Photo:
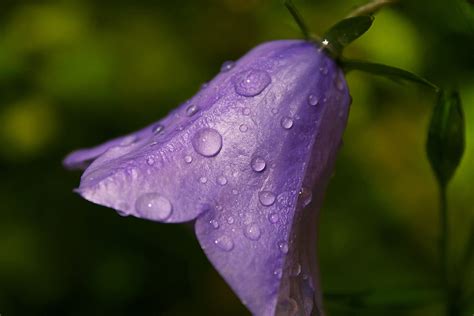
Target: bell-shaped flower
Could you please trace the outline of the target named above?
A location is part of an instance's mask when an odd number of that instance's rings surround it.
[[[115,209],[121,214],[166,223],[195,222],[196,235],[208,258],[249,310],[256,315],[322,315],[321,294],[318,284],[318,265],[316,257],[317,220],[325,189],[331,174],[348,116],[350,98],[343,74],[337,64],[313,43],[297,40],[280,40],[259,45],[237,61],[224,63],[219,74],[195,95],[163,119],[136,132],[113,140],[94,148],[76,151],[65,159],[65,165],[72,168],[87,166],[77,192],[89,201]]]

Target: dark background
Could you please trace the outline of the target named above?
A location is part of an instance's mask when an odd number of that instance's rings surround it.
[[[258,43],[274,39],[300,37],[298,30],[279,0],[134,1],[58,0],[54,1],[0,0],[0,312],[2,316],[35,315],[244,315],[248,313],[207,261],[196,240],[190,225],[165,225],[132,218],[122,218],[113,211],[87,202],[72,192],[79,182],[80,172],[66,172],[61,165],[62,158],[73,149],[92,145],[139,128],[165,115],[170,109],[195,93],[202,83],[214,77],[224,60],[236,59]],[[327,294],[363,290],[381,293],[391,289],[402,297],[420,288],[429,289],[439,284],[436,241],[438,232],[437,188],[424,153],[425,134],[434,97],[431,91],[408,84],[404,85],[358,73],[350,73],[348,79],[354,101],[344,143],[322,212],[320,228],[320,259],[323,287]],[[457,262],[469,237],[468,227],[473,218],[474,148],[471,143],[474,133],[474,6],[467,1],[418,1],[407,1],[378,15],[371,30],[347,51],[347,55],[390,64],[420,73],[442,86],[458,86],[463,97],[467,128],[467,150],[449,192],[452,249],[449,260]],[[319,33],[346,15],[360,1],[324,0],[295,0],[313,31]],[[427,298],[426,304],[407,309],[373,307],[352,310],[333,300],[327,300],[328,312],[335,315],[441,315],[442,305],[439,299]],[[472,293],[474,284],[472,272],[463,276],[466,291]],[[465,315],[472,315],[474,308],[465,308]]]

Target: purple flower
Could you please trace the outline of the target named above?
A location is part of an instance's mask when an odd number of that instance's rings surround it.
[[[77,192],[92,202],[113,208],[121,214],[162,222],[173,223],[195,220],[195,230],[201,246],[212,263],[251,312],[256,315],[299,315],[322,314],[321,293],[318,287],[318,266],[316,258],[317,220],[325,189],[331,174],[348,116],[350,98],[343,74],[335,62],[311,43],[297,40],[284,40],[265,43],[252,50],[235,63],[226,62],[220,72],[208,85],[162,120],[134,133],[110,141],[95,148],[76,151],[65,159],[65,165],[72,168],[88,166],[83,175]]]

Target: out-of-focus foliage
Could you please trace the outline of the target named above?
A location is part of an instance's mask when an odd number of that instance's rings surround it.
[[[80,174],[64,171],[60,163],[64,155],[75,148],[92,145],[143,126],[165,115],[168,111],[194,93],[218,71],[223,60],[235,59],[260,42],[274,39],[299,37],[299,32],[280,1],[261,0],[137,1],[52,0],[48,1],[1,0],[0,8],[0,315],[244,315],[246,311],[207,261],[196,241],[190,225],[164,225],[131,218],[121,218],[111,210],[88,203],[72,193]],[[345,140],[321,215],[320,236],[320,258],[323,289],[328,292],[406,288],[428,288],[436,286],[439,280],[436,248],[438,220],[436,183],[424,154],[426,130],[435,96],[427,89],[407,84],[401,85],[360,73],[350,73],[348,79],[354,101]],[[468,237],[468,226],[473,217],[474,148],[474,6],[469,1],[402,0],[396,8],[382,10],[371,29],[345,52],[347,56],[396,66],[420,73],[442,86],[459,86],[464,106],[466,126],[466,152],[449,191],[452,248],[449,255],[453,261],[460,257]],[[295,0],[313,32],[321,33],[344,16],[360,1],[326,0]],[[442,305],[436,300],[426,306],[399,310],[364,309],[351,311],[328,300],[326,305],[331,315],[428,315],[441,315]],[[463,278],[472,295],[474,289],[473,269]]]

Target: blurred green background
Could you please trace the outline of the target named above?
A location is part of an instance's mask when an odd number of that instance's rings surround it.
[[[194,94],[202,83],[214,77],[224,60],[236,59],[258,43],[274,39],[301,37],[280,0],[130,1],[58,0],[52,1],[0,0],[0,312],[2,316],[33,315],[244,315],[248,313],[213,269],[200,249],[189,225],[164,225],[137,219],[118,217],[114,211],[88,203],[71,192],[79,183],[80,172],[66,172],[60,161],[71,150],[92,145],[139,128],[163,116],[176,105]],[[322,212],[320,230],[320,259],[323,287],[327,293],[368,290],[432,288],[439,284],[437,256],[437,188],[424,153],[425,136],[434,96],[429,90],[408,84],[404,85],[358,73],[350,73],[348,78],[354,102],[343,146]],[[467,150],[449,191],[452,250],[449,257],[456,263],[469,239],[468,226],[473,219],[474,145],[474,6],[465,0],[435,1],[402,1],[398,7],[383,10],[377,17],[371,30],[347,51],[347,55],[402,67],[422,74],[442,86],[458,86],[463,99],[467,126]],[[320,33],[344,16],[361,0],[295,0],[312,30]],[[329,299],[325,304],[332,315],[441,315],[442,304],[437,300],[411,309],[378,308],[349,309]],[[463,279],[468,293],[474,290],[474,278],[472,269]],[[466,308],[465,316],[474,313],[474,305]]]

